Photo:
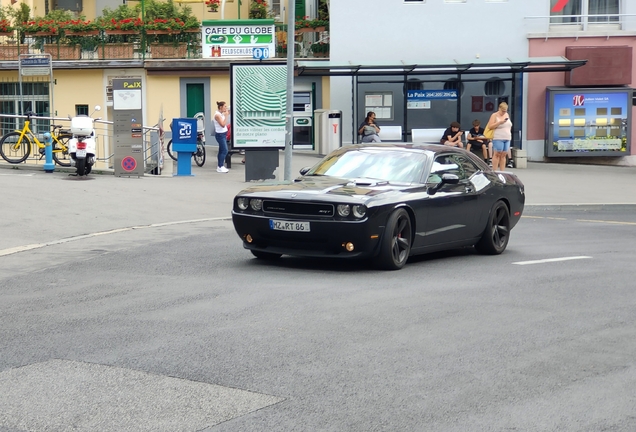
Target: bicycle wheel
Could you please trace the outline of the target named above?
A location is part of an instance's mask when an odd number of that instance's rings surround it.
[[[58,141],[54,142],[53,152],[52,153],[53,160],[59,165],[63,167],[71,167],[71,158],[68,151],[69,141],[72,137],[72,135],[59,135],[57,138]]]
[[[21,132],[10,132],[2,137],[0,140],[0,156],[8,162],[14,164],[20,163],[24,161],[29,157],[31,150],[31,142],[28,136],[24,135],[21,141],[20,138]]]
[[[195,162],[197,166],[202,167],[204,165],[206,158],[206,152],[205,147],[200,141],[198,142],[197,143],[197,150],[193,155]]]
[[[175,161],[177,161],[177,154],[172,152],[172,140],[169,140],[169,141],[166,148],[167,152],[171,159],[172,159]]]

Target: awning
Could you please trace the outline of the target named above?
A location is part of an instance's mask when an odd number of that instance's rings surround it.
[[[297,76],[345,76],[432,75],[482,74],[505,73],[553,72],[569,71],[586,64],[587,60],[570,60],[561,56],[549,57],[512,58],[500,59],[456,59],[440,62],[415,62],[411,61],[367,63],[363,64],[350,62],[346,63],[318,60],[305,60],[296,62]]]

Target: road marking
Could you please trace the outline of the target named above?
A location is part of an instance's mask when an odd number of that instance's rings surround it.
[[[626,222],[616,221],[596,220],[589,220],[577,219],[578,222],[602,223],[608,224],[627,225],[636,225],[636,222]]]
[[[593,257],[587,256],[576,256],[572,257],[566,257],[547,259],[528,261],[514,262],[511,264],[520,265],[525,265],[538,264],[554,262],[558,262],[572,260],[586,259],[590,259]]]
[[[81,235],[43,243],[26,245],[0,250],[0,257],[45,247],[50,246],[67,243],[80,240],[99,236],[112,234],[135,230],[162,227],[174,225],[194,223],[213,221],[218,221],[231,220],[231,218],[225,217],[220,217],[216,218],[209,218],[158,223],[149,225],[135,226],[104,231]]]

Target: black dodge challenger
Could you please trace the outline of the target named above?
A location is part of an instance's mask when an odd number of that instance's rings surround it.
[[[302,168],[300,177],[292,181],[250,187],[242,191],[234,198],[232,216],[234,226],[245,247],[259,259],[275,259],[284,255],[370,259],[384,269],[401,269],[409,256],[471,245],[484,254],[501,254],[508,244],[511,230],[521,218],[525,203],[524,186],[514,173],[494,171],[481,160],[468,152],[442,145],[394,144],[369,143],[344,147],[332,152],[311,168]]]

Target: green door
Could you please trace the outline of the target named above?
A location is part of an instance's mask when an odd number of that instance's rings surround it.
[[[204,95],[204,83],[187,83],[186,86],[186,101],[187,111],[186,116],[189,118],[193,117],[196,113],[201,112],[205,112]]]
[[[306,15],[305,0],[295,0],[295,14],[297,19],[303,19]]]

